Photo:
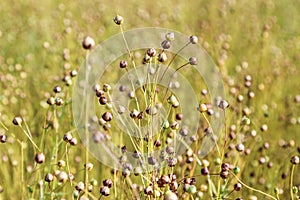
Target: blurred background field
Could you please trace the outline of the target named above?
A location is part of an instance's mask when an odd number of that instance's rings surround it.
[[[81,42],[84,36],[88,35],[95,39],[96,44],[120,32],[119,28],[113,23],[114,16],[118,14],[124,17],[124,29],[151,27],[161,27],[176,30],[187,35],[198,35],[201,44],[213,59],[220,70],[226,86],[228,101],[233,107],[227,118],[229,124],[237,118],[233,108],[240,109],[232,88],[243,88],[245,74],[251,74],[253,84],[252,89],[256,98],[246,105],[252,110],[251,118],[261,138],[251,146],[254,155],[242,165],[247,165],[241,176],[243,180],[262,190],[273,193],[275,187],[283,188],[285,194],[289,194],[288,186],[289,180],[281,177],[290,173],[290,156],[299,154],[297,148],[300,144],[300,96],[297,104],[297,97],[300,93],[300,1],[270,0],[230,0],[142,1],[54,1],[50,0],[36,1],[31,0],[14,1],[3,0],[0,7],[0,120],[5,126],[0,126],[0,133],[7,135],[7,142],[0,145],[0,184],[3,191],[0,195],[0,199],[38,198],[38,182],[43,179],[44,174],[53,164],[48,158],[46,167],[34,165],[34,150],[20,129],[12,124],[13,116],[20,115],[26,121],[36,143],[42,144],[50,156],[55,133],[51,128],[44,130],[50,109],[46,102],[51,95],[54,86],[63,84],[61,80],[67,72],[73,69],[78,70],[84,61],[86,52],[82,49]],[[78,143],[78,148],[71,148],[69,154],[71,170],[81,178],[83,166],[84,146]],[[59,132],[61,136],[74,128],[71,117],[71,107],[66,107],[63,113],[71,118],[59,118]],[[90,176],[101,182],[107,175],[110,170],[91,158],[95,167]],[[260,159],[261,155],[266,156],[274,163],[273,171],[269,172],[266,165],[262,166],[251,161]],[[58,198],[71,199],[73,188],[67,184]],[[300,185],[300,168],[296,168],[295,185]],[[26,141],[24,155],[21,159],[21,147],[17,141]],[[271,147],[262,153],[258,150],[267,141]],[[64,90],[70,98],[73,88],[64,86]],[[259,131],[259,127],[265,123],[269,126],[266,132]],[[257,176],[249,178],[249,174],[254,172],[266,179],[262,180]],[[246,199],[252,192],[245,189],[242,196]],[[65,159],[64,147],[58,155]],[[19,181],[23,170],[25,182]],[[93,195],[99,197],[98,186]],[[240,91],[247,96],[247,90]],[[49,187],[45,182],[44,187]]]

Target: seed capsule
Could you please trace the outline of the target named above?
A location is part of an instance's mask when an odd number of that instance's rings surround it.
[[[191,43],[193,44],[197,44],[198,42],[198,37],[193,35],[191,37],[190,35],[190,39],[189,37]]]
[[[16,125],[21,125],[22,121],[22,118],[20,117],[15,117],[13,120],[13,124]]]
[[[161,44],[162,48],[165,49],[169,49],[171,46],[171,42],[167,40],[164,40]]]
[[[113,184],[113,183],[111,179],[107,179],[103,181],[103,185],[109,187],[107,188],[111,188]]]
[[[3,135],[0,135],[0,139],[1,143],[5,143],[7,139],[7,137],[4,133]]]
[[[163,52],[158,55],[158,60],[159,62],[163,62],[167,61],[167,57],[166,53]]]
[[[121,60],[120,63],[120,68],[126,68],[128,65],[127,61],[123,60]]]
[[[55,86],[53,89],[54,92],[56,93],[60,93],[62,90],[60,86]]]
[[[76,190],[80,192],[84,190],[85,186],[83,182],[81,182],[81,181],[77,183],[75,187]]]
[[[122,16],[118,15],[117,14],[113,20],[117,25],[121,25],[124,21],[124,18]]]
[[[197,65],[198,62],[196,57],[192,57],[190,58],[189,59],[189,64],[192,65]]]
[[[49,173],[48,172],[45,176],[44,180],[47,182],[51,182],[55,179],[54,178],[53,174]]]
[[[37,153],[35,156],[35,161],[39,164],[43,163],[45,160],[45,155],[42,153]]]
[[[299,160],[300,161],[298,156],[293,156],[290,161],[293,165],[295,165],[299,164]]]
[[[102,115],[102,119],[107,122],[112,120],[112,114],[110,112],[106,112]]]
[[[94,39],[89,36],[87,36],[83,39],[82,43],[82,47],[87,50],[91,49],[95,46],[95,42]]]
[[[105,196],[109,196],[110,193],[110,189],[106,186],[101,186],[100,189],[100,193]]]
[[[147,55],[151,57],[154,57],[156,54],[156,50],[153,48],[151,48],[147,50]]]
[[[237,184],[234,184],[234,190],[236,191],[240,191],[242,187],[243,186],[239,183],[235,183]]]

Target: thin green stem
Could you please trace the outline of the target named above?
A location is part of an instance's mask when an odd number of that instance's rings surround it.
[[[254,188],[249,186],[243,182],[231,171],[229,171],[231,174],[232,175],[237,179],[237,181],[241,183],[244,187],[249,189],[250,190],[255,191],[253,192],[257,192],[272,199],[277,200],[278,200],[277,198],[260,190]]]
[[[290,189],[291,200],[294,200],[293,185],[293,178],[295,169],[295,165],[293,164],[291,169],[290,182],[290,187],[289,185]]]

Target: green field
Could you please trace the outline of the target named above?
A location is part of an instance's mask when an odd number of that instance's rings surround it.
[[[0,199],[163,199],[167,200],[184,199],[282,199],[300,199],[300,170],[299,165],[300,148],[300,0],[294,0],[242,0],[132,1],[63,1],[3,0],[0,6],[0,164]],[[152,30],[145,27],[157,27],[176,32],[174,41],[161,35],[157,36],[158,42],[155,56],[148,56],[147,50],[153,46],[137,49],[131,49],[133,45],[142,46],[154,38],[147,37],[138,39],[127,37],[130,30]],[[81,82],[90,63],[94,74],[98,72],[95,67],[103,69],[105,57],[101,57],[101,49],[96,45],[111,44],[106,55],[111,61],[103,73],[96,81],[99,86],[95,91],[103,94],[89,98],[76,90],[77,85],[84,92],[92,91],[94,83]],[[190,55],[186,58],[171,50],[176,49],[199,48],[206,52],[197,62],[199,69],[214,67],[218,72],[218,77],[198,73],[189,58],[199,55]],[[117,83],[128,78],[130,73],[134,76],[141,70],[157,69],[152,76],[137,76],[139,80],[121,89],[128,104],[123,114],[117,108],[119,99]],[[199,117],[197,130],[192,135],[182,136],[185,118],[189,124],[195,118],[185,113],[187,107],[192,107]],[[214,93],[206,83],[223,83],[225,95],[219,94],[230,107],[222,109],[221,104],[215,102]],[[174,76],[174,85],[183,88],[186,80],[192,89],[185,89],[182,102],[176,100],[180,95],[166,86],[160,85],[159,72],[167,85]],[[197,44],[189,43],[187,47],[179,46],[179,35],[186,37],[187,43],[191,35],[198,36]],[[82,41],[89,35],[97,44],[88,50],[83,48]],[[122,169],[98,160],[97,154],[109,160],[117,159]],[[108,141],[115,145],[118,153],[114,156],[104,151]],[[214,140],[216,132],[214,128],[213,119],[221,120],[219,140]],[[204,145],[205,141],[215,146],[207,155],[202,156]],[[154,152],[167,150],[168,158],[155,159]],[[183,153],[176,155],[179,142],[183,138],[190,144],[183,143]],[[145,158],[134,159],[130,155],[135,151],[145,154]],[[112,20],[118,15],[122,16],[124,20],[120,26]],[[159,47],[162,41],[171,43],[171,49]],[[164,108],[164,116],[159,110],[157,115],[152,114],[154,108]],[[118,66],[121,60],[126,60],[128,64],[125,69]],[[121,130],[119,125],[123,115],[128,116]],[[168,72],[164,77],[162,68],[167,65]],[[118,57],[113,57],[117,51],[126,52]],[[160,168],[160,162],[166,162],[168,166]],[[161,62],[163,52],[168,60]],[[107,118],[110,113],[114,114],[111,121]],[[145,125],[147,134],[141,137]],[[113,89],[105,90],[108,83]],[[154,116],[159,116],[156,124]],[[134,95],[128,97],[130,90]],[[196,103],[192,100],[195,93]],[[176,115],[182,112],[184,117]],[[92,147],[88,152],[86,146]],[[204,95],[203,89],[209,93]],[[174,165],[169,164],[176,159]],[[188,51],[192,54],[197,51]]]

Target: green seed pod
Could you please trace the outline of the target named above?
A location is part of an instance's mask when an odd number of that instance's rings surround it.
[[[177,195],[173,192],[169,190],[166,192],[165,192],[164,196],[164,200],[178,200],[178,199]]]

